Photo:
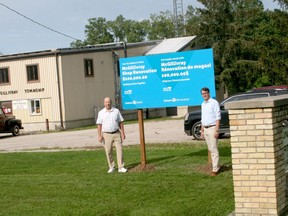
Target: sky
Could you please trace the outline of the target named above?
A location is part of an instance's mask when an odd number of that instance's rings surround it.
[[[123,15],[125,19],[138,20],[149,19],[151,14],[155,14],[159,15],[161,11],[165,11],[169,10],[173,12],[173,0],[84,0],[4,0],[0,0],[0,12],[1,16],[0,23],[0,54],[9,54],[29,52],[69,47],[73,39],[54,32],[43,27],[29,20],[30,19],[54,30],[81,40],[85,40],[85,27],[88,23],[88,19],[93,18],[103,17],[107,20],[114,20],[118,15]],[[196,0],[183,0],[183,7],[185,12],[188,5],[196,7],[202,7]],[[267,9],[279,8],[278,5],[271,0],[263,0],[264,7]],[[4,5],[14,10],[14,12],[3,6]],[[29,19],[20,16],[17,12],[25,16]]]

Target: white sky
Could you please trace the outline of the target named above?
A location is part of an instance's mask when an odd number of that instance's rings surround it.
[[[85,39],[85,27],[89,18],[105,17],[108,20],[114,20],[117,16],[122,14],[126,19],[139,20],[148,19],[152,13],[159,15],[161,11],[165,11],[169,10],[173,12],[173,0],[84,0],[61,0],[0,0],[1,3],[38,22],[44,25],[60,32],[81,40]],[[70,44],[73,40],[48,30],[30,21],[0,5],[0,12],[1,16],[0,23],[0,54],[7,54],[27,52],[50,49],[70,47]],[[183,0],[184,11],[186,11],[187,6],[192,5],[196,7],[202,6],[195,0]],[[271,0],[263,0],[265,8],[273,9],[279,6]]]

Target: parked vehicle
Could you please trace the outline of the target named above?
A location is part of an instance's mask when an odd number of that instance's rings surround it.
[[[288,85],[281,85],[277,86],[268,86],[253,88],[256,90],[288,90]]]
[[[22,121],[20,119],[16,119],[15,116],[11,115],[5,113],[3,109],[0,106],[0,133],[12,133],[14,137],[15,136],[18,136],[20,133],[20,129],[23,129],[22,125]]]
[[[284,85],[283,88],[279,88],[279,86],[272,86],[268,87],[256,88],[248,92],[247,92],[236,94],[227,98],[223,101],[220,103],[221,117],[219,132],[219,137],[221,138],[225,133],[229,133],[230,132],[229,125],[229,118],[228,111],[224,109],[224,104],[228,102],[259,98],[266,97],[275,96],[279,95],[286,94],[288,95],[288,85],[286,89]],[[196,139],[200,139],[201,133],[201,110],[196,110],[198,111],[193,111],[186,114],[184,118],[184,129],[185,133],[189,136],[193,136]]]
[[[280,86],[271,86],[261,87],[255,88],[251,91],[256,92],[260,92],[267,91],[269,92],[271,96],[286,94],[288,94],[288,86],[284,85]]]

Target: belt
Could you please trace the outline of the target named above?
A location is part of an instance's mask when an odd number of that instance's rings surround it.
[[[110,134],[114,134],[120,131],[118,130],[111,132],[102,132],[105,133]]]
[[[206,126],[202,126],[207,129],[208,128],[216,126],[217,125],[210,125]]]

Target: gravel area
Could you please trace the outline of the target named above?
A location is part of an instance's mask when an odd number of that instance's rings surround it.
[[[88,129],[86,130],[57,132],[53,133],[38,133],[22,135],[15,137],[9,134],[0,134],[0,152],[23,151],[34,150],[44,150],[51,149],[55,150],[60,149],[74,149],[94,147],[103,145],[97,141],[97,129]],[[184,123],[182,119],[171,119],[173,120],[153,121],[144,121],[144,127],[145,143],[170,143],[193,142],[193,137],[186,135],[184,131]],[[138,122],[134,124],[129,124],[125,125],[126,138],[124,141],[124,145],[140,145],[140,135]]]

